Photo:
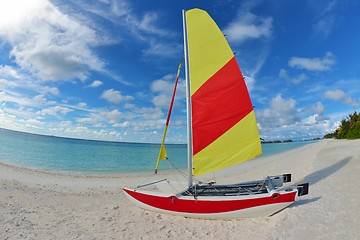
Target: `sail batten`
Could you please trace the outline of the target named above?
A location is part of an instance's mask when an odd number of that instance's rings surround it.
[[[245,82],[234,55],[224,36],[214,21],[205,11],[198,9],[193,9],[186,12],[186,18],[190,87],[190,91],[192,143],[192,174],[196,176],[231,166],[250,159],[261,154],[260,138],[253,108]]]

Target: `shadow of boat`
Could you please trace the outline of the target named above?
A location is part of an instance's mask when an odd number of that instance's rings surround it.
[[[309,194],[311,194],[311,185],[313,185],[321,181],[330,176],[341,169],[342,168],[351,160],[351,157],[347,157],[343,159],[332,165],[319,170],[312,173],[306,176],[302,182],[308,182],[310,185],[310,190]],[[289,208],[292,208],[300,206],[306,204],[310,203],[315,202],[321,199],[323,197],[313,197],[315,198],[305,199],[301,199],[293,203]]]
[[[341,169],[342,168],[350,161],[352,157],[347,157],[343,159],[332,165],[319,170],[312,173],[308,175],[304,178],[303,182],[307,182],[311,185],[313,185],[321,181],[330,176]]]
[[[301,199],[297,201],[295,201],[291,206],[290,204],[289,208],[293,208],[296,207],[310,203],[315,202],[321,199],[321,197],[313,197],[315,198],[305,199]]]

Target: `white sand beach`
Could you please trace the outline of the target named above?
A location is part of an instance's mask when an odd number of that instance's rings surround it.
[[[47,172],[0,164],[0,239],[360,239],[360,195],[358,183],[360,183],[360,140],[324,140],[294,150],[266,157],[261,157],[222,171],[216,174],[216,182],[227,183],[261,179],[266,176],[287,173],[292,173],[293,183],[310,182],[309,195],[304,196],[294,204],[273,216],[265,218],[243,219],[229,221],[192,219],[149,212],[132,205],[123,194],[121,187],[133,187],[154,179],[153,174],[126,174],[110,176],[76,175]],[[161,173],[156,178],[171,177],[166,173]],[[201,178],[205,180],[212,178],[212,174]]]

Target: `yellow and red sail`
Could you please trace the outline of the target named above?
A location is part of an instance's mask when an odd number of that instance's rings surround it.
[[[188,51],[188,60],[190,84],[193,162],[193,175],[200,175],[230,166],[250,159],[262,153],[256,120],[253,108],[245,82],[234,55],[224,36],[214,21],[205,11],[198,9],[193,9],[186,12],[186,20]]]

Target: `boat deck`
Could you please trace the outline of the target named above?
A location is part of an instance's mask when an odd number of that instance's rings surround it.
[[[211,184],[199,185],[195,185],[189,188],[180,194],[183,196],[196,196],[194,197],[201,196],[233,196],[248,195],[268,193],[268,185],[266,180],[259,181],[246,183],[226,185],[217,185]]]

